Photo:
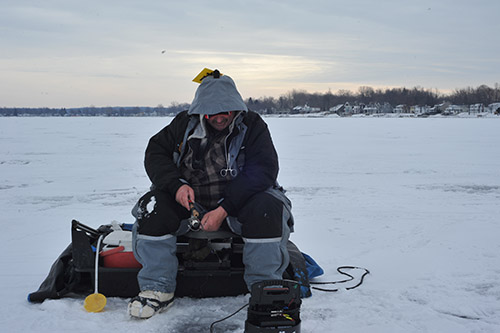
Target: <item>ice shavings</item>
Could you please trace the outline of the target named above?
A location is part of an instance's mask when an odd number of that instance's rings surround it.
[[[152,214],[156,205],[156,200],[155,196],[152,196],[150,202],[146,205],[147,214]]]

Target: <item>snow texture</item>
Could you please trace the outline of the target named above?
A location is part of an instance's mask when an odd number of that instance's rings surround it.
[[[371,271],[360,288],[336,293],[314,292],[302,305],[302,332],[500,332],[500,243],[499,239],[500,193],[500,119],[428,118],[424,119],[350,118],[298,118],[266,118],[279,154],[281,167],[279,180],[292,200],[296,226],[292,239],[301,250],[311,255],[326,270],[321,280],[344,279],[335,271],[338,265],[364,266]],[[71,241],[70,220],[76,219],[94,228],[114,221],[132,223],[131,209],[150,184],[143,168],[143,153],[149,137],[169,122],[171,118],[0,118],[0,180],[2,269],[0,275],[3,299],[0,305],[0,329],[6,332],[208,332],[211,323],[230,314],[248,301],[248,296],[202,299],[180,298],[169,311],[147,320],[132,320],[126,314],[127,299],[110,298],[103,313],[87,313],[83,307],[84,296],[31,304],[26,300],[27,294],[38,289],[54,260]],[[217,332],[242,332],[247,313],[243,311],[215,327]]]

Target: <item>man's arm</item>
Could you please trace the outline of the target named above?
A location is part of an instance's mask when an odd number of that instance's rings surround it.
[[[224,194],[224,199],[221,205],[229,215],[235,215],[239,209],[243,206],[252,195],[264,191],[275,184],[279,170],[278,157],[267,125],[260,116],[254,113],[254,120],[248,124],[247,136],[244,142],[245,150],[245,163],[238,176],[227,185]]]
[[[174,151],[178,150],[186,127],[188,119],[187,114],[184,112],[174,118],[171,123],[151,138],[146,149],[144,162],[146,171],[151,181],[155,187],[164,191],[168,192],[175,197],[179,188],[186,183],[181,180],[182,176],[173,159]]]

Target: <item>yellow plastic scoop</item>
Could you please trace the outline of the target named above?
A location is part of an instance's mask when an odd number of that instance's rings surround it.
[[[107,301],[106,297],[102,294],[98,293],[93,293],[86,297],[84,303],[84,307],[86,311],[91,312],[99,312],[103,310],[107,302]]]
[[[96,249],[95,270],[95,291],[92,295],[87,296],[84,302],[84,307],[86,311],[91,312],[99,312],[103,310],[107,302],[106,297],[102,294],[98,293],[98,268],[99,252],[100,246],[104,235],[101,235],[98,240]]]

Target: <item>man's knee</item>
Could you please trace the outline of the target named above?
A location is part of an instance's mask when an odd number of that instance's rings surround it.
[[[181,217],[178,215],[183,213],[179,208],[180,207],[171,196],[164,192],[159,190],[154,190],[147,193],[140,198],[138,202],[135,217],[136,215],[138,226],[137,233],[150,236],[161,236],[174,233],[179,227]]]
[[[248,238],[274,238],[281,237],[283,232],[283,203],[275,197],[265,192],[261,192],[251,197],[247,204],[241,209],[238,215],[238,219],[242,224],[242,236]]]

